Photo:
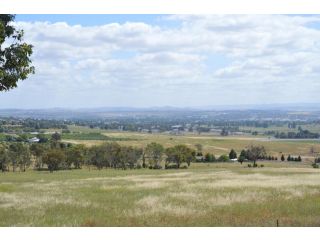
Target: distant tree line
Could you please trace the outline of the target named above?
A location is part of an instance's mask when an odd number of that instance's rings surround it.
[[[298,132],[287,132],[289,133],[282,132],[276,132],[275,136],[276,138],[285,139],[285,138],[292,139],[300,139],[309,138],[311,139],[318,138],[320,137],[319,133],[313,133],[308,130],[302,130],[300,126]]]
[[[294,157],[289,154],[286,159],[285,157],[282,153],[281,160],[282,161],[286,161],[284,160],[290,161],[301,162],[302,160],[301,156],[299,155],[298,157]]]

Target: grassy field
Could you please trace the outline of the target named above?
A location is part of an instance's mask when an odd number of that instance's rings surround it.
[[[286,163],[264,162],[265,168],[252,169],[238,163],[203,164],[205,163],[192,164],[191,168],[182,170],[92,170],[87,169],[55,172],[51,174],[45,171],[41,172],[31,171],[24,173],[6,173],[0,175],[0,226],[275,226],[277,218],[281,226],[320,226],[320,173],[318,169],[313,169],[308,165],[300,163]]]

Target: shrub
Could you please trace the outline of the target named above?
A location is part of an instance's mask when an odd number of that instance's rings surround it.
[[[263,163],[262,165],[261,163],[260,167],[264,167]]]
[[[315,163],[313,163],[312,166],[314,168],[319,168],[319,165]]]
[[[228,156],[226,155],[221,155],[218,159],[219,162],[226,162],[230,160]]]
[[[253,166],[250,164],[248,164],[248,167],[251,168]]]

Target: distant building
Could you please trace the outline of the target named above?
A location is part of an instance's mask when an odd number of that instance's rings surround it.
[[[235,162],[239,160],[236,158],[232,159],[229,160]]]
[[[41,140],[39,138],[35,137],[28,139],[28,142],[31,143],[37,143]]]
[[[180,132],[184,130],[184,129],[182,125],[174,125],[170,127],[172,128],[171,129],[170,134],[175,135],[179,135],[182,133]]]

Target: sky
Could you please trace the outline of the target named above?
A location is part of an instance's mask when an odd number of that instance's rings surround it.
[[[301,103],[311,103],[320,102],[320,15],[17,15],[14,25],[25,32],[24,40],[34,46],[32,60],[37,72],[24,81],[20,81],[17,88],[0,94],[0,108],[52,108],[56,107],[71,108],[120,107],[153,107],[157,106],[198,107],[222,105]]]

